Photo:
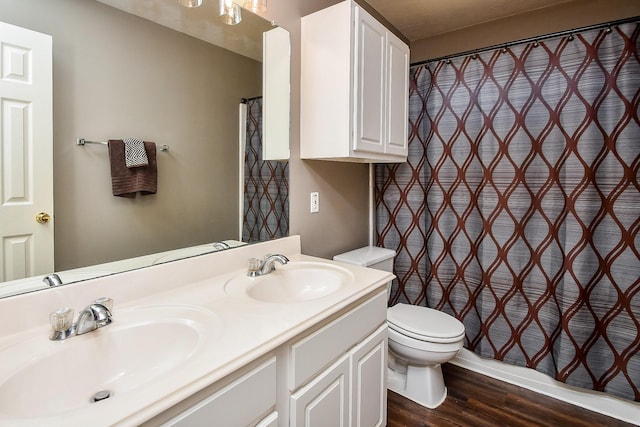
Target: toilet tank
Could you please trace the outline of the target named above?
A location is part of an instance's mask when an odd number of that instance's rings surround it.
[[[333,260],[350,264],[359,265],[389,272],[393,272],[393,265],[396,252],[390,249],[372,246],[368,246],[334,256]]]

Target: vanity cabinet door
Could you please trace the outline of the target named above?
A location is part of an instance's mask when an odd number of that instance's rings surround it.
[[[386,425],[387,405],[386,371],[387,359],[387,327],[385,323],[375,332],[353,349],[350,356],[351,360],[352,419],[351,426],[356,427],[381,427]]]
[[[349,385],[349,368],[350,360],[346,354],[330,367],[314,378],[310,383],[303,387],[291,396],[290,407],[290,427],[317,427],[321,426],[332,427],[347,427],[349,423],[350,394]]]

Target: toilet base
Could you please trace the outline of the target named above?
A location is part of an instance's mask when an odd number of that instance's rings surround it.
[[[434,409],[444,402],[447,396],[447,390],[445,386],[440,364],[427,366],[418,366],[406,365],[406,373],[402,372],[405,369],[394,369],[390,367],[387,368],[387,388],[392,391],[421,405],[430,409]]]

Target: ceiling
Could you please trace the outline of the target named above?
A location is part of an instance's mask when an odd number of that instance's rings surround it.
[[[568,3],[576,0],[365,0],[405,36],[411,41],[418,40],[459,29],[492,21],[563,3]]]

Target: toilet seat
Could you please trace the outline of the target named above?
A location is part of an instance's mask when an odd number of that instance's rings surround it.
[[[388,326],[399,333],[417,340],[438,343],[453,343],[459,341],[464,337],[465,331],[464,325],[455,318],[443,312],[431,308],[400,303],[388,309],[387,316]]]

